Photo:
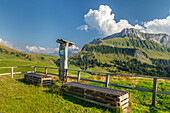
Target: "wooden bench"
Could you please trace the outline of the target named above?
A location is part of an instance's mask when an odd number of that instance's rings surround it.
[[[81,83],[77,82],[69,82],[64,84],[63,89],[64,94],[66,94],[82,100],[84,100],[91,103],[97,104],[101,106],[107,107],[112,109],[116,109],[120,111],[120,109],[123,109],[121,110],[126,111],[129,104],[129,95],[128,91],[124,91],[116,89],[109,88],[97,86],[86,84]]]
[[[32,73],[26,73],[24,76],[24,78],[27,82],[41,84],[42,86],[45,85],[43,86],[50,85],[51,85],[52,81],[52,77],[50,76],[43,75]]]

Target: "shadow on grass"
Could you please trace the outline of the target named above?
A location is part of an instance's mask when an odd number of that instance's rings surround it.
[[[24,78],[20,79],[15,79],[15,80],[23,83],[27,85],[31,85],[40,86],[40,84],[35,83],[31,83],[27,82]]]

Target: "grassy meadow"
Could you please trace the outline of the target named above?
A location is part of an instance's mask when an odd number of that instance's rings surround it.
[[[47,112],[74,113],[76,112],[81,113],[90,113],[94,112],[96,113],[100,113],[107,112],[105,113],[115,112],[113,111],[105,108],[92,104],[76,99],[75,98],[63,95],[60,89],[61,83],[57,82],[54,82],[54,85],[50,87],[42,87],[38,85],[30,84],[25,82],[23,78],[23,74],[19,75],[14,75],[14,79],[11,79],[9,75],[4,76],[0,76],[0,104],[0,112],[4,113],[7,112],[25,112],[23,113],[32,112]],[[170,98],[170,95],[157,94],[157,105],[158,106],[154,107],[151,105],[152,93],[148,92],[144,92],[135,90],[127,89],[116,87],[108,86],[112,88],[119,89],[129,91],[130,96],[129,109],[130,113],[144,113],[142,112],[151,113],[169,113],[170,111],[170,106],[169,102]],[[110,77],[110,83],[111,83],[130,86],[149,89],[152,89],[153,79],[136,78],[116,76],[112,76],[114,77]],[[162,80],[158,79],[158,90],[161,91],[166,91],[170,92],[170,81],[166,80]],[[100,75],[95,75],[87,74],[82,72],[81,74],[81,78],[93,79],[94,80],[105,81],[105,76]],[[80,82],[84,83],[103,86],[105,86],[100,84],[83,81]],[[76,76],[77,73],[73,71],[69,71],[69,75],[72,76]],[[57,73],[56,70],[51,70],[51,72]],[[70,79],[67,80],[70,81],[74,81],[76,80]],[[56,79],[54,81],[59,78],[57,77],[52,77]]]

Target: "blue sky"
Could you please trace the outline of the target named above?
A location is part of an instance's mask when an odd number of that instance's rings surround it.
[[[165,33],[170,34],[170,0],[0,0],[0,43],[9,47],[10,47],[27,52],[31,52],[54,53],[58,50],[58,45],[55,41],[60,38],[73,42],[77,45],[71,48],[70,47],[70,51],[76,52],[80,50],[84,45],[92,41],[93,39],[103,37],[120,31],[125,27],[123,26],[137,28],[143,32],[160,33]],[[88,11],[91,9],[91,12]],[[159,26],[161,26],[161,30]]]

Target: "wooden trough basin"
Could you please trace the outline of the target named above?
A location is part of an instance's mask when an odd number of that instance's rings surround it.
[[[51,85],[52,81],[52,77],[50,76],[43,75],[32,73],[28,73],[24,75],[24,78],[27,82],[32,83],[41,84],[43,86]]]
[[[86,84],[81,83],[77,82],[68,82],[70,83],[65,83],[63,87],[63,90],[65,94],[69,95],[82,100],[102,106],[107,107],[113,109],[119,110],[120,112],[120,109],[124,111],[126,111],[128,107],[129,103],[129,95],[128,91],[124,91],[116,89],[109,88],[97,86]]]

